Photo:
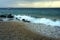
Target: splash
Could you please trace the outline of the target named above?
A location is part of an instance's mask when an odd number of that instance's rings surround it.
[[[40,23],[53,26],[60,26],[60,20],[53,21],[53,20],[45,18],[35,18],[30,16],[22,15],[14,15],[14,18],[16,18],[20,20],[24,19],[31,22],[32,23]]]

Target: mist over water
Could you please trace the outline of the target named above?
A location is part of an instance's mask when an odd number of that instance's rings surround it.
[[[31,22],[32,23],[40,23],[53,26],[60,26],[60,20],[53,21],[53,20],[45,18],[37,18],[29,16],[23,15],[15,15],[14,17],[19,19],[20,20],[24,19]]]

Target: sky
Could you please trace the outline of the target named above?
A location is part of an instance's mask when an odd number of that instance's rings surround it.
[[[0,0],[0,8],[10,7],[17,8],[47,8],[45,7],[49,8],[54,7],[52,8],[56,7],[54,8],[59,7],[60,7],[60,0]]]

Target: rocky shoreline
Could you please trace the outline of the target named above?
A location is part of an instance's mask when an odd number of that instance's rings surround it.
[[[16,20],[20,21],[20,19],[16,18],[18,17],[15,18],[13,14],[3,14],[5,15],[0,15],[0,21],[7,21]],[[22,20],[22,21],[26,22],[30,22],[30,21],[23,19]]]

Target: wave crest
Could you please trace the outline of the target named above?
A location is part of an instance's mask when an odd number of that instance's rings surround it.
[[[20,20],[24,19],[31,22],[32,23],[40,23],[53,26],[60,26],[60,20],[53,21],[53,20],[45,18],[35,18],[30,16],[22,15],[15,15],[14,18],[16,18]]]

